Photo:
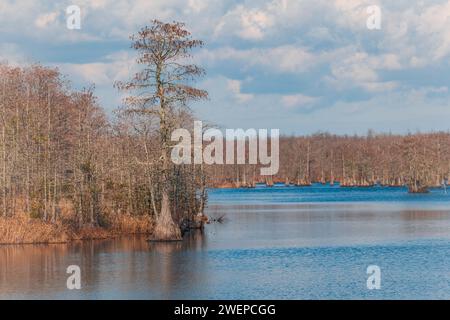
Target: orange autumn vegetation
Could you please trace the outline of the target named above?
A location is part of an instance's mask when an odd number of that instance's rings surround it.
[[[97,226],[87,225],[78,226],[76,222],[76,218],[72,207],[66,202],[61,205],[62,210],[60,219],[55,223],[45,222],[39,219],[29,217],[29,215],[21,213],[11,217],[0,217],[0,244],[34,244],[39,243],[43,244],[62,243],[79,240],[105,239],[123,235],[142,234],[150,234],[153,229],[153,219],[149,216],[134,216],[126,214],[106,216],[103,227]]]

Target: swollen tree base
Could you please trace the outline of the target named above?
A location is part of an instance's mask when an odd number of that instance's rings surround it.
[[[182,241],[181,230],[174,222],[171,222],[171,224],[159,223],[157,222],[153,233],[149,240],[149,241],[160,242]]]
[[[163,194],[162,204],[161,208],[161,212],[159,216],[156,221],[155,227],[153,231],[153,234],[150,240],[153,241],[181,241],[182,239],[181,230],[179,226],[174,223],[170,210],[170,204],[168,196],[165,194]]]

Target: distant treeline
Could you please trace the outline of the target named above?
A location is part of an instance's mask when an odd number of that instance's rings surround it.
[[[258,166],[250,165],[224,165],[208,167],[211,185],[221,187],[251,187],[258,182],[264,182],[270,186],[274,183],[283,183],[307,186],[314,182],[325,183],[338,183],[342,186],[352,187],[357,186],[363,186],[367,187],[379,184],[386,186],[408,186],[411,192],[426,192],[429,187],[440,186],[450,176],[450,133],[445,132],[429,133],[418,133],[405,135],[377,134],[370,131],[366,136],[341,136],[323,133],[300,137],[280,137],[280,169],[277,175],[270,177],[259,176]]]

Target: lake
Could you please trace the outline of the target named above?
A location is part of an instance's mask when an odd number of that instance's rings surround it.
[[[450,196],[441,189],[434,189],[430,194],[411,195],[403,188],[376,187],[372,188],[340,188],[336,186],[286,187],[281,185],[270,188],[259,186],[254,189],[210,189],[207,214],[216,218],[224,216],[224,222],[207,225],[204,232],[190,233],[181,243],[148,243],[144,237],[130,237],[111,240],[80,242],[64,245],[42,245],[0,246],[0,299],[297,299],[450,299]],[[82,290],[66,289],[67,269],[69,265],[77,265],[81,268]],[[381,268],[381,290],[367,290],[367,268],[370,264]]]

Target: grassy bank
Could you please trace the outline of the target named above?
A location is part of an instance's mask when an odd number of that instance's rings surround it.
[[[153,220],[147,216],[136,217],[128,215],[122,215],[110,218],[106,227],[98,227],[87,225],[81,227],[77,227],[71,224],[43,222],[42,220],[30,218],[25,215],[17,215],[17,216],[5,218],[0,218],[0,244],[41,244],[64,243],[80,240],[106,239],[122,235],[143,234],[151,234],[153,227]]]

